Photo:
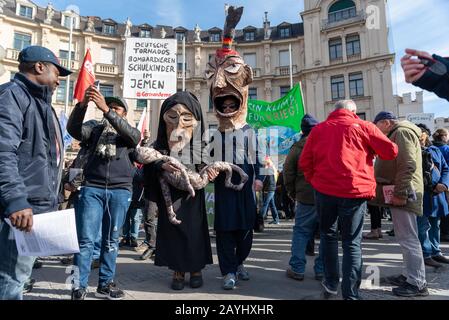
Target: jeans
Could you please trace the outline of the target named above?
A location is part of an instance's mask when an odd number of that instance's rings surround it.
[[[434,217],[420,216],[422,217],[417,217],[418,233],[419,240],[421,244],[424,259],[429,258],[436,256],[441,255],[440,244],[440,217]]]
[[[318,222],[318,218],[315,207],[314,205],[309,205],[298,203],[296,211],[295,224],[293,228],[293,236],[292,240],[290,264],[292,270],[297,273],[304,274],[307,260],[305,254],[307,245],[310,240],[314,238],[315,229]],[[321,243],[318,256],[315,260],[314,270],[316,274],[323,274],[323,263],[321,253]]]
[[[22,295],[23,287],[25,283],[31,275],[32,269],[35,259],[35,257],[30,257],[18,256],[18,254],[15,240],[12,237],[12,231],[9,226],[4,222],[0,221],[0,300],[22,300]]]
[[[140,224],[142,219],[142,210],[139,208],[130,208],[127,213],[125,221],[123,228],[123,237],[129,239],[134,238],[132,239],[137,239],[138,237]]]
[[[416,214],[400,208],[391,208],[391,212],[393,221],[393,225],[395,233],[395,239],[399,244],[401,248],[403,256],[403,274],[407,279],[408,283],[418,287],[420,289],[424,288],[426,284],[425,265],[422,251],[418,236],[418,230]]]
[[[267,192],[264,198],[264,202],[263,207],[261,212],[261,216],[264,218],[266,217],[268,210],[269,206],[272,214],[273,220],[274,221],[278,222],[279,221],[279,217],[277,209],[275,203],[275,192],[273,191],[269,191],[271,192]]]
[[[74,288],[87,288],[94,248],[94,243],[97,238],[100,225],[102,228],[102,239],[100,257],[99,286],[104,286],[110,283],[114,279],[116,264],[116,259],[118,252],[119,234],[124,222],[125,216],[130,204],[131,198],[131,192],[124,189],[106,189],[90,187],[83,187],[80,193],[77,203],[77,211],[76,220],[78,240],[81,253],[75,254],[74,263],[79,274],[75,274],[75,279]]]
[[[367,207],[367,203],[365,199],[349,199],[330,196],[316,192],[316,207],[319,217],[323,261],[325,278],[324,283],[330,290],[337,291],[340,276],[339,267],[338,249],[337,226],[337,220],[340,222],[341,230],[343,254],[342,271],[343,275],[342,286],[342,293],[343,299],[347,299],[354,300],[359,298],[358,290],[361,284],[362,268],[363,263],[361,245],[364,217]]]

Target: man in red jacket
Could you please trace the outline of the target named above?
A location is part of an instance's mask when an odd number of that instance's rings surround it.
[[[319,216],[323,259],[325,277],[322,283],[324,290],[324,298],[330,298],[337,295],[339,279],[338,243],[337,236],[337,217],[341,225],[343,256],[342,273],[343,271],[342,294],[344,299],[354,300],[359,298],[358,291],[361,283],[362,259],[361,242],[364,216],[367,201],[375,197],[376,184],[374,174],[373,161],[376,155],[385,160],[392,160],[396,158],[398,151],[397,146],[393,143],[373,124],[362,120],[356,115],[356,104],[351,100],[344,100],[336,103],[334,112],[329,115],[328,119],[315,127],[312,131],[305,146],[299,161],[299,167],[304,173],[306,180],[316,189],[316,208]]]

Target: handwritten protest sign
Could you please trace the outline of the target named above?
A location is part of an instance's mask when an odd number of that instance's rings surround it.
[[[124,97],[132,99],[164,99],[176,93],[177,79],[176,61],[177,43],[176,39],[129,38],[127,38],[126,43],[124,81]]]

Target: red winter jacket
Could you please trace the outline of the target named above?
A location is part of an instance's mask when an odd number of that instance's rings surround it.
[[[340,109],[331,113],[327,120],[312,129],[297,166],[304,172],[306,180],[319,192],[328,195],[343,198],[363,198],[370,199],[375,197],[376,182],[374,175],[373,161],[376,155],[385,160],[394,160],[398,153],[398,147],[385,136],[374,124],[362,120],[350,110]]]

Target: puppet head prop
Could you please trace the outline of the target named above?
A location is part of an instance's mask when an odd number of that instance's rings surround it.
[[[206,71],[206,76],[210,90],[210,94],[219,123],[219,131],[223,131],[242,128],[246,124],[248,93],[248,85],[253,81],[253,75],[251,67],[245,64],[239,53],[231,49],[232,42],[235,36],[235,28],[239,21],[243,12],[243,7],[235,9],[232,5],[228,10],[228,14],[226,18],[222,48],[217,50],[215,57],[208,64]]]

